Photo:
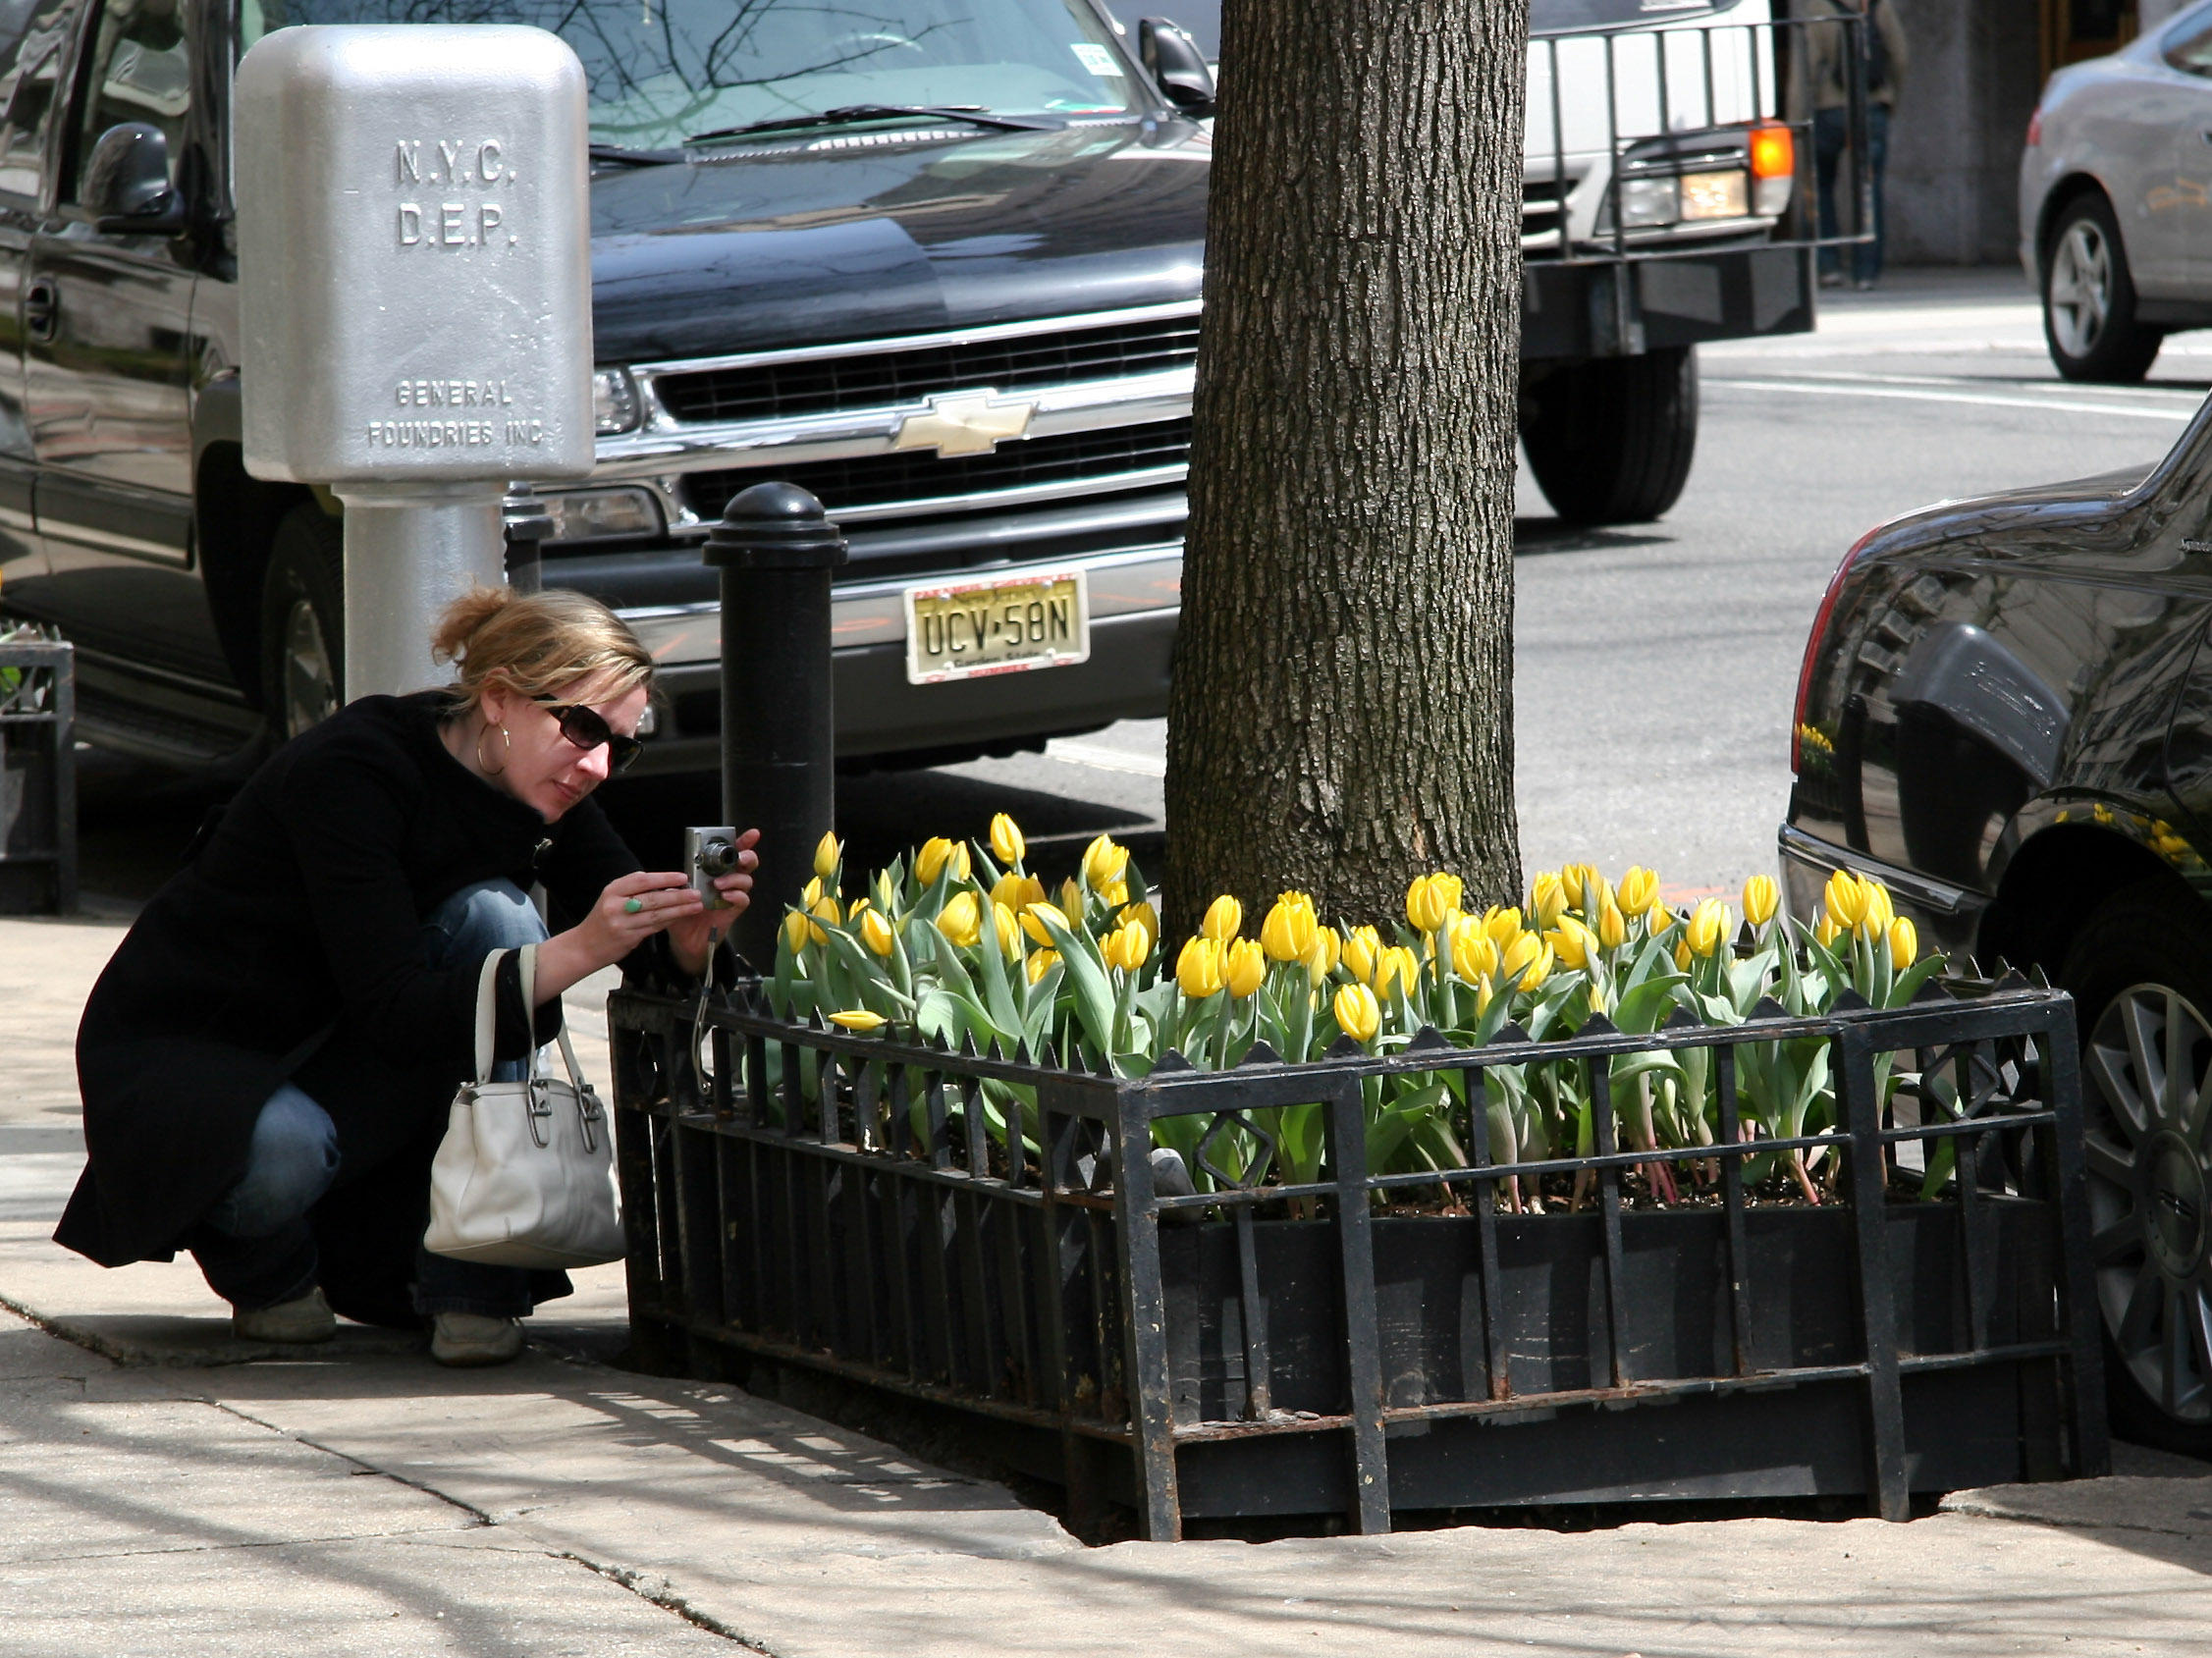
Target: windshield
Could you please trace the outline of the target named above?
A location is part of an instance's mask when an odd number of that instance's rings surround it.
[[[674,146],[692,134],[860,104],[970,106],[1010,114],[1113,115],[1131,113],[1138,96],[1108,29],[1086,0],[242,0],[242,43],[294,24],[527,24],[559,33],[577,54],[588,76],[592,139],[640,149]]]

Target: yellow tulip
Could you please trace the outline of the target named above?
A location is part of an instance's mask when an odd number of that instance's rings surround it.
[[[833,924],[838,923],[842,920],[837,899],[825,894],[815,899],[809,907],[809,913],[815,917]],[[817,928],[817,941],[822,941],[822,936]]]
[[[1499,947],[1488,936],[1480,919],[1468,917],[1455,924],[1450,931],[1450,956],[1453,971],[1468,984],[1477,984],[1497,974],[1500,963]]]
[[[1587,911],[1595,900],[1594,887],[1599,879],[1598,872],[1589,864],[1567,864],[1560,870],[1560,882],[1570,907]]]
[[[1101,952],[1107,965],[1134,974],[1141,969],[1150,954],[1151,938],[1142,925],[1132,923],[1117,927],[1101,941]]]
[[[1184,995],[1195,1000],[1204,999],[1219,991],[1223,981],[1222,945],[1219,940],[1198,936],[1188,940],[1179,954],[1176,969],[1177,982]]]
[[[1033,940],[1042,945],[1053,945],[1053,935],[1046,925],[1048,921],[1066,931],[1073,931],[1072,925],[1059,907],[1039,900],[1019,914],[1023,929]]]
[[[1706,897],[1697,905],[1690,918],[1686,937],[1690,949],[1696,956],[1708,957],[1724,946],[1733,935],[1734,917],[1728,906],[1716,899]]]
[[[1848,931],[1856,927],[1864,914],[1867,898],[1867,885],[1849,871],[1837,870],[1825,884],[1823,895],[1826,912],[1840,931]]]
[[[1879,882],[1868,881],[1863,883],[1866,900],[1864,909],[1855,929],[1859,936],[1870,941],[1882,936],[1896,916],[1887,889]]]
[[[1892,968],[1899,972],[1912,964],[1918,956],[1916,930],[1910,918],[1896,917],[1886,933]]]
[[[1340,1029],[1357,1043],[1366,1043],[1374,1038],[1379,1026],[1380,1010],[1376,997],[1364,984],[1350,984],[1339,988],[1332,1000],[1331,1010]]]
[[[1303,892],[1289,891],[1281,893],[1263,923],[1260,941],[1268,956],[1278,961],[1303,961],[1314,946],[1319,925],[1312,898]]]
[[[1646,913],[1644,918],[1650,936],[1656,937],[1675,925],[1679,918],[1670,907],[1662,903],[1654,903]]]
[[[1628,928],[1627,919],[1611,892],[1606,891],[1597,914],[1595,932],[1599,944],[1608,951],[1618,949],[1626,942]]]
[[[1147,936],[1147,955],[1159,943],[1160,924],[1157,912],[1149,901],[1141,900],[1123,907],[1118,913],[1116,921],[1125,926],[1138,926],[1143,928]]]
[[[991,909],[1000,957],[1009,961],[1019,959],[1021,952],[1022,928],[1015,911],[1005,904],[994,902]]]
[[[1506,982],[1519,984],[1521,988],[1532,989],[1538,987],[1549,973],[1553,958],[1551,946],[1534,933],[1522,933],[1501,954],[1500,971]]]
[[[966,881],[969,877],[972,862],[966,845],[939,837],[934,837],[924,843],[916,855],[916,873],[924,885],[934,885],[942,873],[949,869],[952,881]]]
[[[819,931],[812,929],[806,914],[800,910],[795,909],[787,913],[782,929],[784,941],[795,955],[809,942],[809,931]]]
[[[1060,959],[1057,951],[1050,948],[1036,951],[1028,958],[1027,969],[1028,982],[1033,986],[1039,983],[1042,979]]]
[[[1025,837],[1013,819],[1005,813],[998,813],[992,820],[989,832],[989,843],[995,856],[1003,866],[1017,864],[1024,858],[1026,847]]]
[[[956,946],[967,947],[975,945],[980,939],[982,919],[978,895],[973,890],[963,890],[952,897],[944,907],[937,918],[936,925],[943,936]]]
[[[1456,911],[1464,905],[1464,883],[1461,878],[1453,874],[1438,872],[1430,876],[1431,886],[1437,889],[1444,898],[1447,910]]]
[[[1098,893],[1103,902],[1108,906],[1117,908],[1126,904],[1129,900],[1127,882],[1116,880],[1098,889]]]
[[[1554,964],[1554,952],[1551,945],[1545,943],[1540,945],[1535,956],[1518,980],[1518,988],[1524,990],[1533,990],[1540,987],[1551,974]],[[1523,936],[1534,941],[1535,935]]]
[[[1310,977],[1316,985],[1332,974],[1338,962],[1341,948],[1341,940],[1334,928],[1318,925],[1315,936],[1315,942],[1303,959]]]
[[[1773,917],[1778,906],[1779,893],[1777,884],[1772,878],[1764,875],[1756,875],[1746,882],[1742,894],[1745,917],[1754,929],[1763,928]]]
[[[1082,887],[1074,878],[1064,880],[1060,888],[1056,907],[1064,918],[1080,918],[1085,912],[1085,902]]]
[[[1233,896],[1224,894],[1215,898],[1208,908],[1200,929],[1201,936],[1223,943],[1236,936],[1240,931],[1243,913],[1240,902]]]
[[[833,832],[825,832],[814,851],[813,868],[815,876],[824,881],[830,880],[835,874],[841,859],[841,844]]]
[[[1008,872],[992,887],[991,894],[994,902],[1003,904],[1018,914],[1032,905],[1045,900],[1045,890],[1041,881],[1032,876]]]
[[[1394,982],[1410,995],[1419,982],[1420,962],[1411,949],[1404,946],[1389,946],[1382,951],[1377,960],[1373,988],[1377,996],[1389,995]]]
[[[1129,854],[1127,849],[1113,842],[1108,835],[1100,834],[1087,846],[1082,865],[1084,878],[1093,890],[1104,893],[1106,888],[1122,881]]]
[[[865,1034],[879,1030],[889,1022],[884,1017],[869,1010],[856,1009],[836,1012],[829,1016],[830,1022],[847,1030]]]
[[[892,952],[895,940],[892,926],[881,913],[871,908],[862,917],[860,928],[863,940],[869,949],[881,957],[889,957]]]
[[[1242,938],[1231,941],[1226,947],[1223,966],[1224,985],[1232,996],[1238,999],[1249,997],[1261,988],[1267,978],[1268,952],[1258,942]]]
[[[1373,925],[1353,928],[1345,938],[1340,954],[1341,963],[1362,983],[1372,983],[1382,948],[1377,931]]]
[[[1824,947],[1831,947],[1844,931],[1824,909],[1817,919],[1814,928],[1814,938]]]
[[[1482,916],[1482,925],[1486,936],[1502,948],[1523,931],[1523,918],[1520,908],[1492,906]]]
[[[1449,888],[1440,883],[1452,879],[1439,875],[1418,877],[1409,886],[1406,897],[1405,913],[1410,924],[1423,934],[1432,934],[1440,930],[1449,911],[1456,906]]]
[[[802,890],[801,901],[802,906],[810,910],[824,894],[825,890],[821,877],[811,878]]]
[[[1643,916],[1658,899],[1658,879],[1653,871],[1637,865],[1627,871],[1621,879],[1617,890],[1617,902],[1626,916]]]
[[[1538,930],[1549,930],[1568,905],[1561,877],[1555,872],[1540,872],[1534,878],[1528,910]]]
[[[1552,948],[1557,960],[1573,971],[1588,968],[1595,952],[1598,942],[1594,935],[1584,925],[1570,916],[1563,916],[1556,928],[1545,933],[1542,939]]]
[[[1692,959],[1688,936],[1686,931],[1676,941],[1672,954],[1678,969],[1687,972]]]

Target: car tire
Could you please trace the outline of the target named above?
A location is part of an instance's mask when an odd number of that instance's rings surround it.
[[[2152,881],[2120,893],[2093,912],[2071,943],[2061,980],[2077,998],[2082,1044],[2082,1096],[2095,1295],[2104,1334],[2107,1393],[2113,1429],[2122,1438],[2200,1457],[2212,1455],[2212,1110],[2197,1105],[2212,1075],[2212,934],[2195,899],[2170,882]]]
[[[281,519],[273,537],[264,586],[260,632],[265,716],[272,744],[286,742],[340,707],[344,672],[343,544],[340,521],[312,501],[294,507]]]
[[[2136,321],[2136,295],[2112,206],[2101,193],[2077,196],[2063,208],[2045,244],[2042,262],[2042,310],[2048,352],[2063,377],[2079,382],[2130,384],[2140,381],[2161,349],[2163,331]]]
[[[1695,454],[1699,406],[1696,361],[1690,348],[1671,348],[1628,357],[1600,359],[1559,367],[1535,383],[1525,398],[1520,435],[1536,481],[1560,518],[1571,525],[1599,525],[1644,522],[1659,517],[1675,504],[1685,487]]]

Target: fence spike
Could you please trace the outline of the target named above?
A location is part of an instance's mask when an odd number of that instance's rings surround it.
[[[1349,1036],[1341,1036],[1325,1052],[1324,1057],[1331,1058],[1365,1056],[1366,1050]]]
[[[1993,990],[2017,990],[2030,988],[2029,981],[2017,969],[2006,966],[1992,987]]]
[[[1101,1078],[1111,1079],[1114,1075],[1109,1055],[1103,1052],[1093,1068],[1093,1074]]]
[[[1853,987],[1846,987],[1840,991],[1832,1005],[1835,1010],[1846,1011],[1859,1011],[1868,1009],[1872,1004]]]
[[[1619,1034],[1619,1028],[1615,1025],[1602,1013],[1593,1013],[1579,1030],[1578,1035],[1598,1036],[1608,1036]]]
[[[1937,977],[1931,977],[1920,986],[1912,999],[1915,1004],[1955,1002],[1956,998]]]
[[[1970,954],[1965,957],[1965,977],[1970,980],[1980,979],[1984,977],[1982,970],[1975,957]]]
[[[2042,964],[2036,963],[2029,970],[2029,981],[2037,989],[2052,989],[2052,983]],[[1932,978],[1930,984],[1937,983]]]
[[[1017,1042],[1014,1054],[1015,1061],[1025,1067],[1033,1067],[1035,1062],[1025,1036]]]
[[[1281,1057],[1268,1043],[1263,1040],[1254,1043],[1246,1054],[1239,1062],[1239,1067],[1267,1064],[1282,1063]]]
[[[1197,1069],[1179,1050],[1171,1047],[1162,1053],[1149,1074],[1156,1076],[1165,1073],[1191,1072]]]
[[[1768,1019],[1781,1019],[1789,1017],[1788,1010],[1768,995],[1762,995],[1751,1010],[1749,1018],[1753,1020]]]
[[[1423,1051],[1452,1046],[1450,1043],[1431,1026],[1424,1024],[1416,1033],[1407,1045],[1407,1051]]]
[[[1494,1034],[1489,1043],[1484,1045],[1516,1044],[1526,1044],[1530,1043],[1529,1035],[1518,1022],[1509,1021]]]
[[[1740,954],[1748,953],[1756,946],[1756,936],[1748,919],[1741,924],[1735,941],[1735,948]]]
[[[1700,1023],[1688,1009],[1678,1005],[1661,1026],[1660,1030],[1675,1030],[1698,1027]]]

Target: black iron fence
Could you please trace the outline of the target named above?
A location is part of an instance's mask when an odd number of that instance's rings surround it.
[[[1513,1029],[1476,1050],[1423,1037],[1405,1051],[1205,1072],[1166,1065],[1140,1079],[1068,1071],[1048,1055],[960,1052],[779,1020],[754,983],[701,1003],[621,991],[611,1004],[634,1342],[647,1362],[717,1375],[723,1356],[797,1365],[954,1407],[995,1422],[1007,1457],[1067,1485],[1072,1506],[1128,1503],[1150,1537],[1178,1537],[1186,1516],[1335,1515],[1364,1532],[1389,1529],[1392,1512],[1544,1502],[1857,1494],[1903,1520],[1914,1491],[2103,1471],[2107,1459],[2097,1327],[2089,1281],[2075,1026],[2069,998],[2013,977],[1876,1011],[1849,996],[1828,1016],[1793,1019],[1765,1003],[1747,1024],[1625,1035],[1594,1018],[1572,1040],[1533,1043]],[[1476,1102],[1489,1067],[1576,1067],[1592,1102],[1590,1155],[1494,1161],[1484,1108],[1462,1114],[1466,1165],[1408,1174],[1371,1173],[1363,1090],[1390,1072],[1456,1076]],[[1611,1099],[1613,1067],[1651,1049],[1705,1049],[1718,1109],[1714,1144],[1660,1150],[1624,1148]],[[1828,1131],[1777,1140],[1748,1127],[1738,1078],[1771,1043],[1825,1043],[1838,1106]],[[1268,1184],[1291,1111],[1324,1138],[1319,1180]],[[1771,1174],[1789,1157],[1832,1160],[1824,1203],[1789,1202]]]

